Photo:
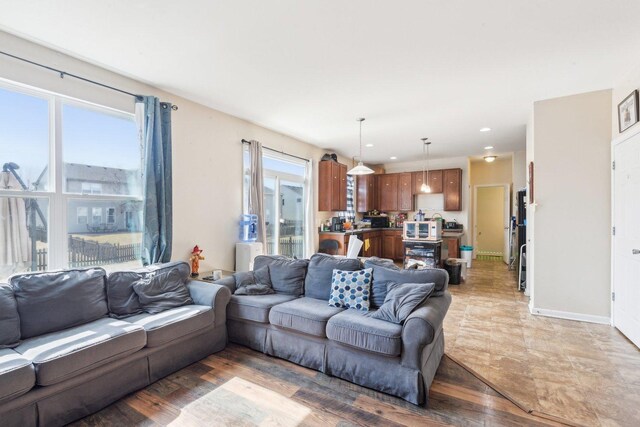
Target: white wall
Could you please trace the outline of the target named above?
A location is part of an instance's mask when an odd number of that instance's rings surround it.
[[[611,126],[611,89],[542,101],[534,102],[533,156],[535,160],[535,206],[528,218],[534,218],[535,227],[533,231],[535,268],[531,268],[534,280],[533,312],[594,321],[607,322],[610,316],[610,152]]]
[[[535,268],[535,244],[534,240],[535,218],[535,211],[536,205],[530,203],[530,196],[531,192],[529,170],[529,166],[531,162],[535,162],[534,154],[534,141],[535,121],[533,107],[528,118],[526,130],[526,179],[527,197],[526,204],[527,208],[526,231],[526,284],[525,295],[531,296],[529,305],[530,311],[533,307],[535,287],[535,278],[533,273]]]
[[[234,265],[234,245],[237,240],[237,221],[242,210],[242,168],[241,139],[256,139],[268,147],[306,158],[314,159],[314,174],[317,178],[317,162],[324,152],[317,147],[165,92],[145,84],[5,33],[0,32],[0,45],[4,51],[135,93],[154,95],[179,106],[172,119],[173,141],[173,189],[174,222],[173,260],[187,259],[190,249],[196,244],[203,248],[206,259],[201,264],[203,270],[218,268],[232,269]],[[55,73],[2,56],[0,60],[0,77],[65,95],[126,111],[133,111],[132,97],[101,88],[70,78],[62,79]],[[314,225],[318,225],[321,218],[331,217],[331,212],[315,212]],[[314,207],[317,202],[317,179],[314,179]]]
[[[451,169],[458,168],[462,169],[462,211],[456,211],[446,212],[443,210],[444,204],[443,194],[420,195],[416,196],[416,210],[421,209],[425,212],[428,217],[438,212],[448,221],[455,220],[463,224],[465,230],[465,234],[462,239],[462,244],[470,244],[471,239],[468,228],[469,224],[469,160],[465,157],[455,157],[457,158],[437,159],[430,159],[429,162],[430,169],[436,170],[441,169]],[[385,173],[394,173],[412,171],[421,171],[423,167],[423,160],[417,160],[419,161],[390,163],[384,164]],[[413,213],[409,213],[408,219],[413,219]]]

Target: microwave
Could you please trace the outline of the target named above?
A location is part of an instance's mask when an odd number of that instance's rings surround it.
[[[403,240],[425,240],[430,241],[442,239],[442,226],[441,221],[405,221],[403,225]]]
[[[389,226],[389,217],[385,216],[364,216],[363,221],[366,222],[370,223],[370,227],[373,228],[388,228]]]

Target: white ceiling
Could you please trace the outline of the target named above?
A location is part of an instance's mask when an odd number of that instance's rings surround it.
[[[0,28],[244,119],[349,156],[357,154],[357,117],[364,116],[363,140],[376,146],[364,150],[365,161],[386,163],[393,154],[402,162],[421,152],[420,137],[431,137],[433,157],[481,155],[485,145],[493,145],[498,153],[524,149],[525,126],[532,101],[613,87],[630,65],[640,61],[640,0],[447,0],[382,1],[364,0],[227,0],[223,1],[113,0],[0,0]],[[484,125],[494,129],[489,133],[478,132]]]

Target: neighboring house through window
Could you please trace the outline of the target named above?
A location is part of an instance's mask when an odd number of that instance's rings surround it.
[[[0,81],[0,165],[8,165],[5,171],[0,171],[0,208],[6,205],[11,215],[0,217],[0,227],[15,229],[18,236],[8,250],[21,255],[5,264],[0,263],[0,282],[16,272],[94,265],[110,265],[127,261],[133,267],[140,264],[139,257],[142,232],[142,134],[135,121],[132,102],[131,111],[126,112],[78,100],[30,87]],[[116,246],[123,252],[94,250],[96,245]],[[117,211],[127,212],[126,221],[118,223]],[[34,248],[37,256],[33,256],[30,248]]]

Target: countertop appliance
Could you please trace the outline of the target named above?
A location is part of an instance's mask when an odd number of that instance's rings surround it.
[[[443,229],[445,230],[462,231],[463,229],[463,224],[461,224],[454,220],[455,221],[445,221]]]
[[[442,239],[442,225],[441,221],[405,221],[403,225],[403,239],[406,240],[429,241],[434,241]]]
[[[331,222],[331,231],[336,232],[343,232],[344,230],[344,225],[345,219],[341,217],[332,217]]]
[[[389,217],[387,216],[365,216],[363,219],[364,222],[366,222],[370,223],[370,227],[373,228],[389,228]]]

